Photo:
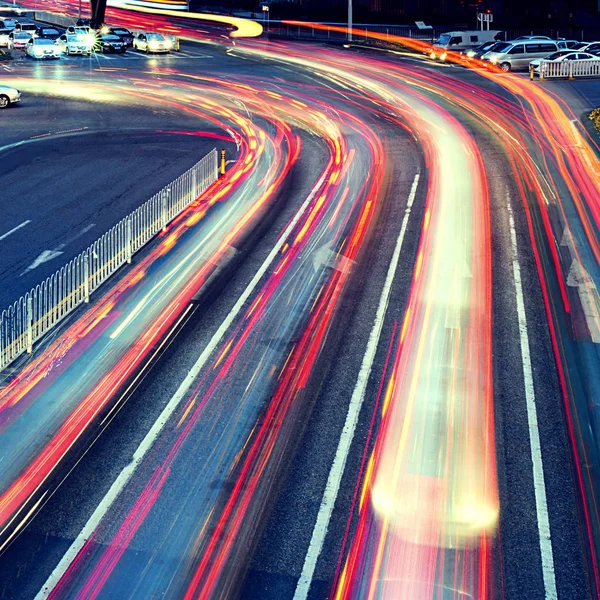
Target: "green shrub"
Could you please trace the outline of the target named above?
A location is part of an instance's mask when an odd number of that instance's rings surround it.
[[[596,108],[591,112],[589,116],[598,132],[600,132],[600,108]]]

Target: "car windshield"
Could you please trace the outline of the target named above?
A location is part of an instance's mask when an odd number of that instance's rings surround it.
[[[449,43],[450,39],[450,35],[444,34],[443,34],[439,36],[439,37],[434,43],[438,45],[446,45]]]
[[[27,39],[31,37],[29,34],[23,33],[16,33],[15,36],[16,39]]]
[[[113,29],[112,32],[118,35],[130,35],[129,31],[128,31],[125,29]]]
[[[72,42],[74,43],[79,41],[79,39],[77,36],[73,35],[71,35],[67,36],[67,42]]]
[[[571,49],[573,50],[577,50],[583,48],[588,45],[588,42],[579,42],[575,44],[574,44]]]
[[[120,40],[120,38],[118,36],[114,35],[104,35],[102,40],[114,42],[119,42]]]
[[[33,42],[36,45],[54,45],[54,43],[52,40],[40,38],[36,38],[38,39],[34,39]]]
[[[511,48],[512,44],[504,42],[500,42],[496,44],[488,51],[493,52],[505,52],[510,48]]]
[[[43,35],[51,35],[58,34],[58,31],[55,29],[47,28],[49,29],[43,28],[41,31]]]
[[[162,35],[161,34],[153,33],[147,35],[147,39],[150,41],[163,41],[164,39]]]

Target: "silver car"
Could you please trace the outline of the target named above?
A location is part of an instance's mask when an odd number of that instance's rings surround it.
[[[554,52],[558,52],[558,47],[557,42],[550,40],[524,40],[499,43],[482,56],[482,60],[487,61],[498,66],[504,71],[508,71],[522,69],[527,69],[531,61],[538,58],[543,58]]]
[[[0,86],[0,109],[6,108],[12,104],[20,101],[21,97],[21,92],[14,88],[4,86]]]

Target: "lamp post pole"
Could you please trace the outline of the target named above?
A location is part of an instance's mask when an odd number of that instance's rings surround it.
[[[352,12],[353,8],[352,4],[352,0],[348,0],[348,24],[347,39],[350,43],[352,40],[352,32],[353,20],[352,22],[353,17]]]

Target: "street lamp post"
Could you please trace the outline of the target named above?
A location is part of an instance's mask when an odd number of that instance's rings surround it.
[[[353,8],[352,4],[352,0],[348,0],[348,22],[347,39],[350,43],[352,40],[352,32],[353,20],[352,22],[353,17],[352,12]]]

